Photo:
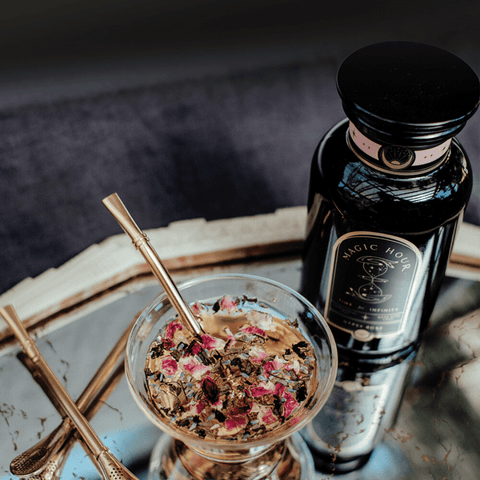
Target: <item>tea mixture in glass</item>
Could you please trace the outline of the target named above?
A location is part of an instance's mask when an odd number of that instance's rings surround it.
[[[275,429],[287,422],[291,425],[298,423],[308,411],[317,383],[316,361],[313,347],[300,330],[296,321],[285,317],[270,308],[258,304],[255,299],[235,298],[226,295],[217,300],[197,302],[191,306],[205,333],[200,339],[195,337],[175,318],[165,325],[150,346],[146,359],[145,372],[150,398],[160,414],[175,428],[196,435],[200,438],[239,441],[263,438]]]

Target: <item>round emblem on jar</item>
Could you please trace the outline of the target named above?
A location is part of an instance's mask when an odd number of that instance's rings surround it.
[[[379,157],[384,164],[384,165],[393,170],[402,170],[411,166],[415,159],[415,153],[411,150],[407,148],[399,146],[385,146],[380,149],[379,153]]]

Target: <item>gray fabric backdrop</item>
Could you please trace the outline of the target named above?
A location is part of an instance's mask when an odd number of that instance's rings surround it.
[[[0,293],[27,277],[35,276],[52,267],[58,267],[90,245],[120,232],[119,227],[101,203],[102,198],[117,191],[143,229],[165,226],[176,220],[201,217],[215,219],[271,212],[278,208],[306,204],[308,179],[312,154],[322,135],[344,116],[335,88],[336,63],[321,61],[251,71],[241,74],[178,82],[37,105],[3,109],[0,113]],[[478,135],[480,116],[476,115],[459,136],[473,162],[475,173],[474,195],[464,218],[480,226],[480,144]]]

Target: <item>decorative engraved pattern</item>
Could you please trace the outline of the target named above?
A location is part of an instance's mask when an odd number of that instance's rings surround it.
[[[396,170],[401,170],[410,166],[414,162],[415,158],[415,153],[411,150],[407,148],[399,146],[388,146],[380,148],[379,156],[382,161],[384,165],[391,169]]]

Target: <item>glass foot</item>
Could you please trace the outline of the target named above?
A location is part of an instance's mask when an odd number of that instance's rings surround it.
[[[244,464],[240,463],[222,464],[212,461],[198,454],[190,449],[184,444],[166,434],[162,435],[153,450],[151,455],[148,474],[148,480],[282,480],[313,480],[315,476],[315,469],[312,456],[305,442],[299,433],[294,433],[292,436],[262,456]]]

